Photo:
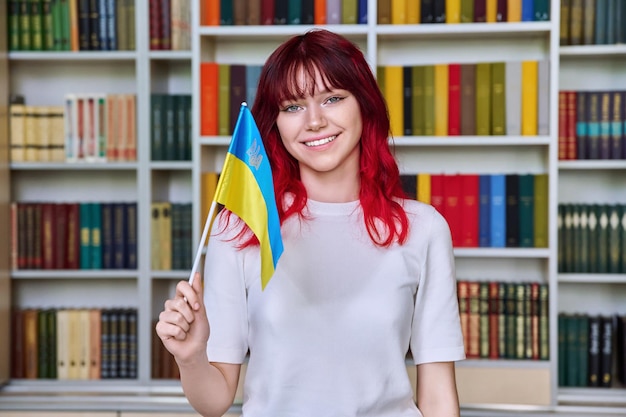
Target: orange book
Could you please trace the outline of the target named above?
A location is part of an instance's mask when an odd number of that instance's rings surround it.
[[[215,62],[202,62],[200,65],[200,132],[202,136],[212,136],[217,135],[218,131],[218,64]]]
[[[89,310],[89,339],[90,337],[89,346],[89,379],[101,379],[101,309],[94,308]]]
[[[220,0],[205,0],[202,2],[203,6],[203,12],[204,20],[203,24],[209,26],[218,26],[220,23]]]
[[[70,39],[70,51],[79,51],[79,41],[78,18],[78,6],[77,4],[78,0],[68,0],[69,9]]]
[[[522,13],[522,2],[519,0],[508,0],[507,7],[507,22],[520,22]]]
[[[124,98],[126,102],[126,112],[125,116],[127,122],[125,126],[126,130],[125,136],[126,140],[125,153],[125,161],[136,161],[137,157],[136,128],[136,96],[133,94],[124,94]]]
[[[24,378],[29,379],[36,379],[38,376],[38,311],[35,309],[27,309],[23,311],[23,322],[24,330],[23,334],[24,364]]]
[[[314,5],[314,25],[325,25],[327,21],[326,20],[327,13],[326,0],[315,0]]]
[[[448,64],[438,64],[434,66],[435,72],[434,76],[435,82],[434,81],[435,119],[435,136],[448,136],[448,111],[449,97],[448,93],[449,89],[449,79]]]

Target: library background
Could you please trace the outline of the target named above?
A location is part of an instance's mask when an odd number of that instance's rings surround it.
[[[456,365],[462,416],[626,416],[626,44],[626,1],[607,0],[7,0],[0,9],[0,69],[0,234],[11,237],[0,241],[0,416],[47,416],[142,417],[196,415],[183,397],[174,363],[155,338],[154,323],[165,300],[188,274],[240,101],[252,102],[260,66],[279,42],[319,25],[347,36],[362,48],[388,100],[394,144],[407,193],[440,209],[451,226],[457,264],[458,294],[468,359]],[[228,416],[238,416],[242,391]],[[407,362],[407,371],[414,380],[414,367]]]

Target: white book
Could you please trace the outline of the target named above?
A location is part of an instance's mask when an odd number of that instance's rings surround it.
[[[507,61],[505,64],[505,82],[506,130],[506,134],[510,136],[516,136],[521,135],[521,79],[522,75],[521,70],[521,61]]]
[[[537,119],[538,123],[538,135],[549,135],[550,106],[549,102],[550,98],[549,84],[550,70],[550,63],[548,59],[538,60],[538,115]]]

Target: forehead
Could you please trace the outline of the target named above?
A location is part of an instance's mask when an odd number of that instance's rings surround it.
[[[331,84],[325,76],[316,68],[308,68],[301,65],[293,70],[290,75],[287,77],[283,86],[283,95],[290,98],[303,97],[309,95],[314,95],[317,93],[327,91],[331,88]]]

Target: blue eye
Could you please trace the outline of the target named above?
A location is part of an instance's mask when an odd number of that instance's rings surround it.
[[[334,97],[330,97],[327,101],[329,103],[334,103],[338,102],[342,100],[342,97],[332,96]]]
[[[289,105],[284,107],[283,106],[283,111],[288,112],[293,112],[297,111],[300,107],[301,106],[295,105]]]

